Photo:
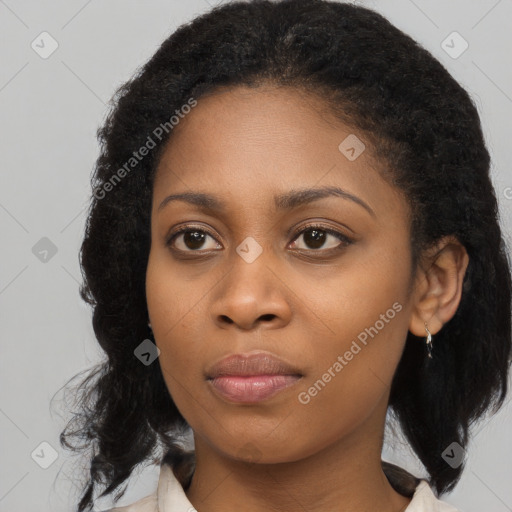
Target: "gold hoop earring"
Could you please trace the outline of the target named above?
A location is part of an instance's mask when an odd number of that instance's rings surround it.
[[[427,347],[428,351],[428,356],[431,360],[432,358],[432,336],[428,328],[428,326],[426,322],[425,323],[425,328],[427,333],[426,342]]]

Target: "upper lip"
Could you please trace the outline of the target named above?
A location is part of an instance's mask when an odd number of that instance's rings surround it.
[[[265,375],[302,375],[300,370],[284,361],[276,356],[267,352],[256,352],[258,353],[240,354],[233,354],[222,359],[209,368],[207,374],[207,378],[212,379],[221,376],[242,376]]]

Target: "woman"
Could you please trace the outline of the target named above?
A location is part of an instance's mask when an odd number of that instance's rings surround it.
[[[77,511],[91,510],[98,484],[105,484],[101,497],[113,493],[141,462],[161,463],[159,485],[153,494],[130,506],[112,509],[125,512],[309,510],[452,511],[438,496],[454,487],[461,475],[469,425],[490,409],[497,410],[506,396],[511,344],[511,275],[489,172],[489,159],[476,108],[468,95],[435,58],[376,12],[354,5],[317,0],[235,2],[216,8],[174,32],[137,75],[117,92],[114,107],[99,133],[102,147],[93,182],[94,192],[81,254],[85,280],[81,297],[94,307],[93,329],[108,359],[84,380],[79,413],[61,435],[62,444],[73,449],[73,439],[92,441],[90,477]],[[430,477],[421,479],[380,459],[387,410],[391,411]],[[181,439],[191,433],[194,449],[186,451]]]

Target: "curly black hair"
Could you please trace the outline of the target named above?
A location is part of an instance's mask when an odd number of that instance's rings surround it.
[[[428,472],[430,483],[439,494],[452,489],[461,476],[463,465],[453,468],[442,459],[442,452],[454,441],[466,448],[471,425],[488,411],[496,412],[506,398],[511,349],[511,260],[500,229],[497,201],[490,177],[490,161],[476,107],[468,93],[429,52],[378,13],[356,5],[323,0],[255,0],[223,4],[179,27],[133,77],[116,91],[103,126],[97,131],[101,149],[91,181],[92,194],[80,257],[83,280],[79,294],[93,309],[93,330],[106,356],[105,361],[90,370],[75,395],[78,408],[60,436],[61,445],[76,451],[91,450],[90,473],[77,511],[91,510],[97,485],[106,486],[100,496],[111,494],[127,480],[138,463],[168,460],[185,479],[193,466],[176,441],[189,427],[170,397],[159,365],[142,365],[133,353],[142,340],[151,337],[145,293],[145,276],[150,246],[150,217],[154,174],[167,141],[172,135],[170,115],[222,86],[274,84],[295,87],[319,95],[340,120],[364,134],[374,155],[387,164],[386,179],[403,191],[412,209],[411,250],[415,266],[422,251],[449,234],[457,238],[470,256],[457,313],[436,336],[435,357],[428,361],[424,345],[410,332],[391,387],[389,406],[409,442]],[[383,467],[392,485],[406,494],[404,471],[383,461]],[[133,155],[151,139],[156,146],[143,157]]]

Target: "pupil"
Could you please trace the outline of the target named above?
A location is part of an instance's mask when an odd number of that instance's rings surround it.
[[[305,241],[308,246],[315,248],[319,248],[324,244],[325,240],[325,232],[317,229],[310,229],[304,232],[304,237]],[[311,233],[311,237],[306,234]]]
[[[197,249],[201,247],[204,241],[205,234],[198,231],[189,231],[184,234],[184,242],[188,248],[193,249]]]

